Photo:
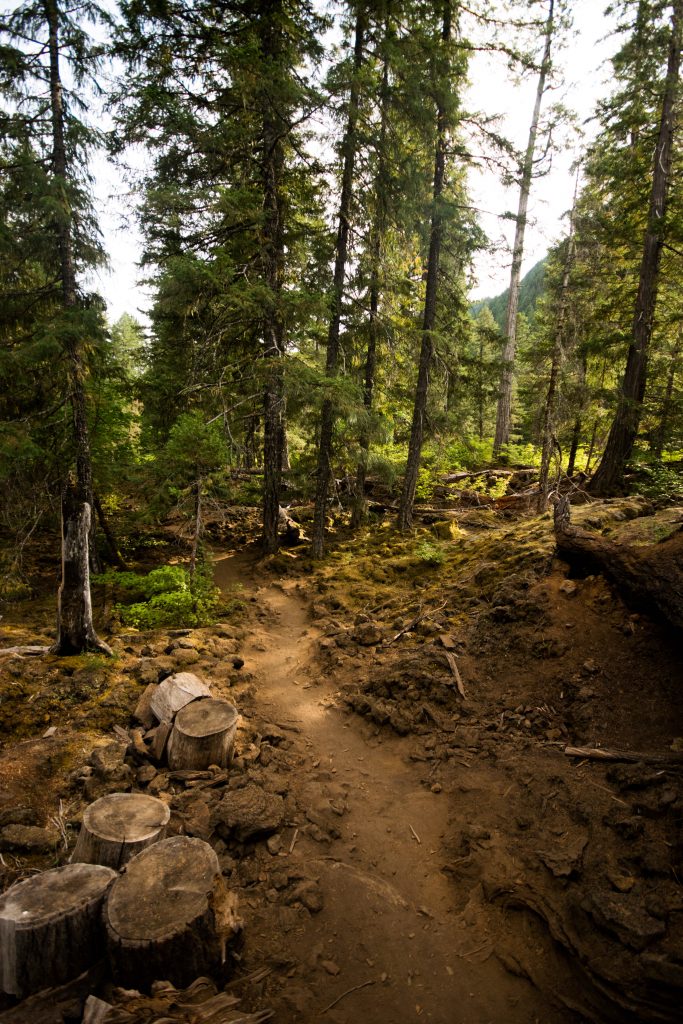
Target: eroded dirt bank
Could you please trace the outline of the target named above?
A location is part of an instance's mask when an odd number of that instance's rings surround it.
[[[133,789],[155,794],[172,808],[171,829],[212,843],[229,886],[238,892],[246,928],[233,968],[244,1009],[272,1008],[279,1022],[432,1020],[436,1023],[677,1021],[683,987],[682,794],[679,750],[683,744],[680,642],[620,599],[601,577],[573,580],[556,559],[549,519],[505,521],[477,509],[443,540],[437,531],[403,539],[381,526],[334,546],[325,562],[315,567],[295,551],[261,563],[256,555],[217,549],[216,579],[242,606],[235,619],[200,629],[120,633],[110,637],[116,660],[3,657],[0,667],[2,887],[37,869],[66,862],[85,806],[103,793]],[[242,711],[235,762],[228,776],[179,778],[135,747],[133,709],[146,686],[182,669],[196,672]],[[576,513],[586,527],[636,543],[651,543],[680,525],[680,509],[648,517],[641,502],[601,502]],[[47,601],[7,613],[5,645],[48,639],[54,610]],[[608,764],[564,755],[567,743],[654,753],[660,760]]]

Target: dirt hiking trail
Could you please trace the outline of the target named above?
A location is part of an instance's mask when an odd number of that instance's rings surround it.
[[[246,713],[277,724],[292,738],[296,764],[287,780],[304,814],[285,848],[271,859],[288,873],[314,880],[323,909],[295,918],[283,918],[276,890],[266,892],[271,905],[244,908],[247,959],[257,962],[279,950],[286,970],[278,1000],[269,993],[279,1021],[377,1022],[397,1024],[420,1019],[438,1024],[541,1024],[577,1019],[553,1008],[527,981],[512,976],[492,954],[493,946],[458,908],[464,901],[445,869],[450,855],[444,843],[457,808],[439,786],[421,785],[418,766],[410,760],[411,740],[385,733],[348,712],[339,702],[334,680],[323,675],[315,653],[323,630],[313,621],[310,600],[305,599],[305,581],[260,582],[245,557],[229,556],[216,560],[216,580],[225,589],[239,580],[251,609],[241,653],[254,680],[253,705]],[[472,773],[468,770],[467,787],[472,788]],[[286,927],[285,941],[277,934]]]

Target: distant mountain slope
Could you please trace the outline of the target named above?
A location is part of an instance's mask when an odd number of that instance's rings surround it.
[[[543,258],[528,271],[521,281],[519,303],[519,311],[525,314],[530,320],[534,318],[536,303],[544,289],[546,258]],[[495,297],[478,300],[471,305],[471,311],[475,316],[486,304],[490,308],[494,318],[501,329],[504,330],[509,288],[502,293]]]

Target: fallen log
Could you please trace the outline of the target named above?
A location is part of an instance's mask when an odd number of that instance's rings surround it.
[[[80,833],[72,857],[72,863],[102,864],[117,870],[144,849],[163,838],[170,818],[170,808],[157,798],[138,793],[114,793],[99,799],[85,809]]]
[[[679,530],[662,542],[641,548],[634,548],[605,539],[571,524],[569,497],[554,495],[554,529],[559,555],[581,571],[602,573],[616,585],[628,600],[663,619],[678,629],[683,629],[683,529]]]
[[[223,768],[228,767],[232,760],[238,714],[236,708],[226,701],[217,699],[206,699],[191,703],[178,712],[168,743],[167,758],[172,771],[206,770],[212,764]]]
[[[104,952],[104,937],[101,920],[101,909],[106,893],[116,876],[116,871],[104,866],[78,863],[55,868],[16,883],[0,897],[0,991],[23,998],[50,987],[60,985],[76,977],[95,963]]]
[[[235,912],[235,897],[225,889],[216,853],[202,840],[176,835],[151,846],[128,863],[113,885],[107,901],[104,915],[110,960],[114,977],[124,987],[146,990],[153,981],[163,978],[182,988],[200,975],[210,975],[220,969],[225,957],[225,946],[241,926]]]

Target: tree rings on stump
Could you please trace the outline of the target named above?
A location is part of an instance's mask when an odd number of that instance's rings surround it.
[[[168,746],[168,762],[171,770],[201,770],[213,765],[227,767],[232,759],[238,714],[236,708],[226,701],[217,699],[206,699],[191,703],[178,712]]]
[[[137,793],[114,793],[98,799],[85,810],[80,834],[71,861],[106,865],[117,870],[144,849],[164,838],[165,830],[170,818],[170,808],[157,798]]]
[[[62,984],[92,966],[103,954],[105,945],[101,917],[101,907],[108,888],[117,875],[112,869],[98,865],[78,863],[52,869],[16,883],[0,897],[0,990],[22,998],[46,988]]]
[[[106,907],[105,916],[111,965],[115,980],[127,987],[146,988],[156,979],[169,980],[178,987],[186,985],[199,976],[209,974],[222,964],[222,948],[212,907],[214,889],[223,885],[217,855],[208,844],[199,839],[175,836],[156,843],[131,860],[113,885]]]

